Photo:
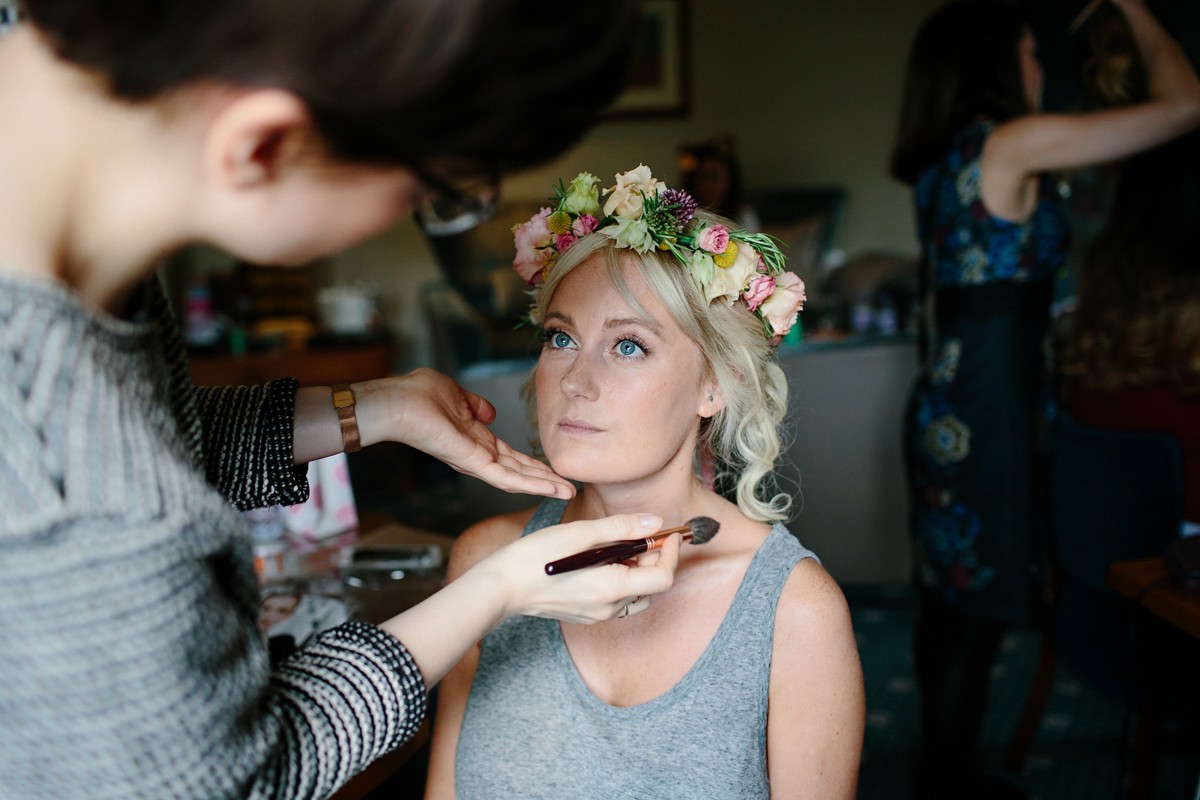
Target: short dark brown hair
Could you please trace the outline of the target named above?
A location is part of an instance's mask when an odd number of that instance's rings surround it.
[[[213,80],[238,85],[279,87],[293,92],[308,105],[318,130],[334,155],[354,163],[407,164],[437,156],[456,156],[502,172],[546,161],[570,146],[618,92],[625,76],[635,0],[596,0],[583,4],[544,0],[24,0],[27,16],[50,40],[61,57],[103,74],[114,97],[144,102],[196,81]]]
[[[1026,100],[1017,48],[1027,24],[1015,6],[1004,0],[957,0],[936,10],[922,25],[914,39],[907,62],[899,128],[890,163],[891,175],[901,181],[913,185],[922,171],[945,156],[955,135],[976,119],[983,118],[999,123],[1030,111]]]

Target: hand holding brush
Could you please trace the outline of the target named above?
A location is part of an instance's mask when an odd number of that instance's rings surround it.
[[[693,517],[683,525],[661,530],[647,538],[617,541],[599,546],[546,564],[545,571],[548,575],[555,575],[588,567],[628,560],[648,551],[659,549],[669,536],[676,533],[682,533],[683,542],[699,545],[707,543],[715,536],[721,526],[717,521],[709,517]]]

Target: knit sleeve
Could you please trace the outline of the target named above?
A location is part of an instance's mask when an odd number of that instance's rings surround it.
[[[0,793],[6,800],[83,796],[98,800],[139,797],[184,800],[314,800],[325,797],[372,762],[413,735],[426,712],[425,684],[416,664],[402,643],[376,627],[353,621],[319,635],[273,673],[254,616],[257,600],[249,558],[232,514],[136,521],[125,517],[80,519],[44,531],[0,532],[0,618],[4,619],[0,648]]]
[[[262,386],[228,388],[196,387],[194,391],[201,419],[204,462],[207,479],[239,510],[275,505],[292,505],[308,500],[307,467],[293,464],[294,405],[298,382],[290,378],[273,381]]]

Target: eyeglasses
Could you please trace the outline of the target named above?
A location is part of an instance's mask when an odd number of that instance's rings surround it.
[[[460,181],[453,181],[439,176],[418,165],[412,165],[413,172],[432,192],[416,213],[419,224],[428,235],[439,237],[455,235],[471,229],[490,219],[497,212],[499,197],[499,176],[495,171]]]

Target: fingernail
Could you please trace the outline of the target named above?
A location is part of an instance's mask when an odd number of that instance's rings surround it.
[[[649,529],[656,530],[661,526],[661,518],[655,515],[643,514],[639,516],[639,521],[642,527]]]

